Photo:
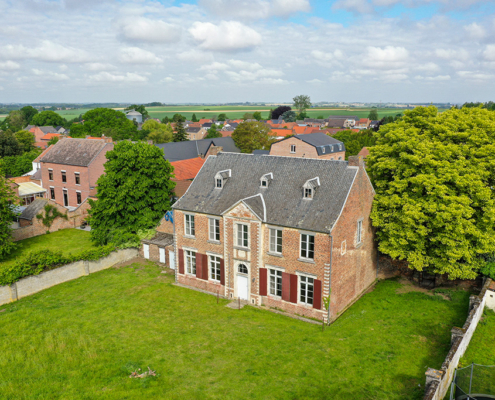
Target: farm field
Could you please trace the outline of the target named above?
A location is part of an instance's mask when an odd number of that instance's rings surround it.
[[[450,328],[463,325],[468,309],[469,291],[442,290],[442,294],[417,292],[395,280],[382,281],[323,332],[321,325],[310,324],[249,306],[239,310],[224,307],[228,301],[209,295],[173,285],[173,275],[161,273],[160,268],[151,262],[141,261],[106,270],[49,289],[0,308],[0,399],[186,399],[223,399],[227,398],[250,399],[422,399],[426,367],[439,368],[450,346]],[[149,366],[158,376],[141,379],[128,378],[133,371],[146,372]]]

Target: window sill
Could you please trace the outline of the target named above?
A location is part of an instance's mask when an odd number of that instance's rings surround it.
[[[268,294],[267,297],[270,297],[268,298],[275,300],[280,301],[283,299],[281,298],[283,297],[279,296]]]
[[[196,239],[196,237],[195,236],[183,235],[183,238],[190,239]]]
[[[207,239],[207,243],[216,244],[216,245],[220,245],[221,243],[220,241],[208,240]]]
[[[298,258],[297,261],[313,264],[315,264],[315,261],[312,259]]]
[[[234,249],[242,251],[248,251],[249,253],[250,249],[249,247],[244,247],[234,246]]]
[[[303,307],[310,309],[314,308],[312,304],[310,304],[298,302],[297,305]]]
[[[282,253],[279,253],[267,252],[267,256],[268,255],[276,257],[283,258],[283,257]]]

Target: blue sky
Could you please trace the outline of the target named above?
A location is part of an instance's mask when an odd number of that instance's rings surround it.
[[[284,102],[299,94],[309,94],[314,101],[375,102],[456,102],[493,100],[495,71],[495,2],[478,0],[200,0],[196,1],[118,0],[0,0],[0,8],[3,12],[0,28],[0,102],[238,102],[251,101]]]

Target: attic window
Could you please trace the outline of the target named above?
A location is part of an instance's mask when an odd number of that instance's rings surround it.
[[[339,145],[339,150],[342,150],[342,145]]]
[[[269,186],[269,182],[273,179],[273,173],[269,173],[264,175],[263,175],[260,180],[261,183],[260,184],[262,188],[265,188]]]
[[[296,145],[292,144],[291,147],[291,148],[290,152],[292,153],[296,153]]]
[[[326,151],[325,147],[323,145],[322,150],[323,155]]]
[[[316,189],[316,188],[320,186],[319,176],[314,178],[309,180],[303,185],[303,198],[306,199],[313,199]]]
[[[219,171],[215,176],[215,188],[220,189],[222,189],[226,180],[231,177],[231,170],[229,169],[230,170]]]

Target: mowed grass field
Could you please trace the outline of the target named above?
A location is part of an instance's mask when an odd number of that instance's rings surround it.
[[[106,270],[59,285],[9,305],[0,306],[0,398],[16,400],[89,399],[355,399],[422,399],[427,367],[439,368],[450,346],[450,330],[452,326],[461,326],[466,317],[470,293],[462,291],[442,291],[452,299],[408,290],[396,280],[382,281],[323,332],[321,325],[310,324],[249,306],[239,310],[225,307],[227,300],[217,301],[216,297],[173,285],[173,274],[162,274],[154,263],[142,261],[134,264]],[[146,372],[150,366],[157,377],[138,379],[128,377],[133,371]]]

